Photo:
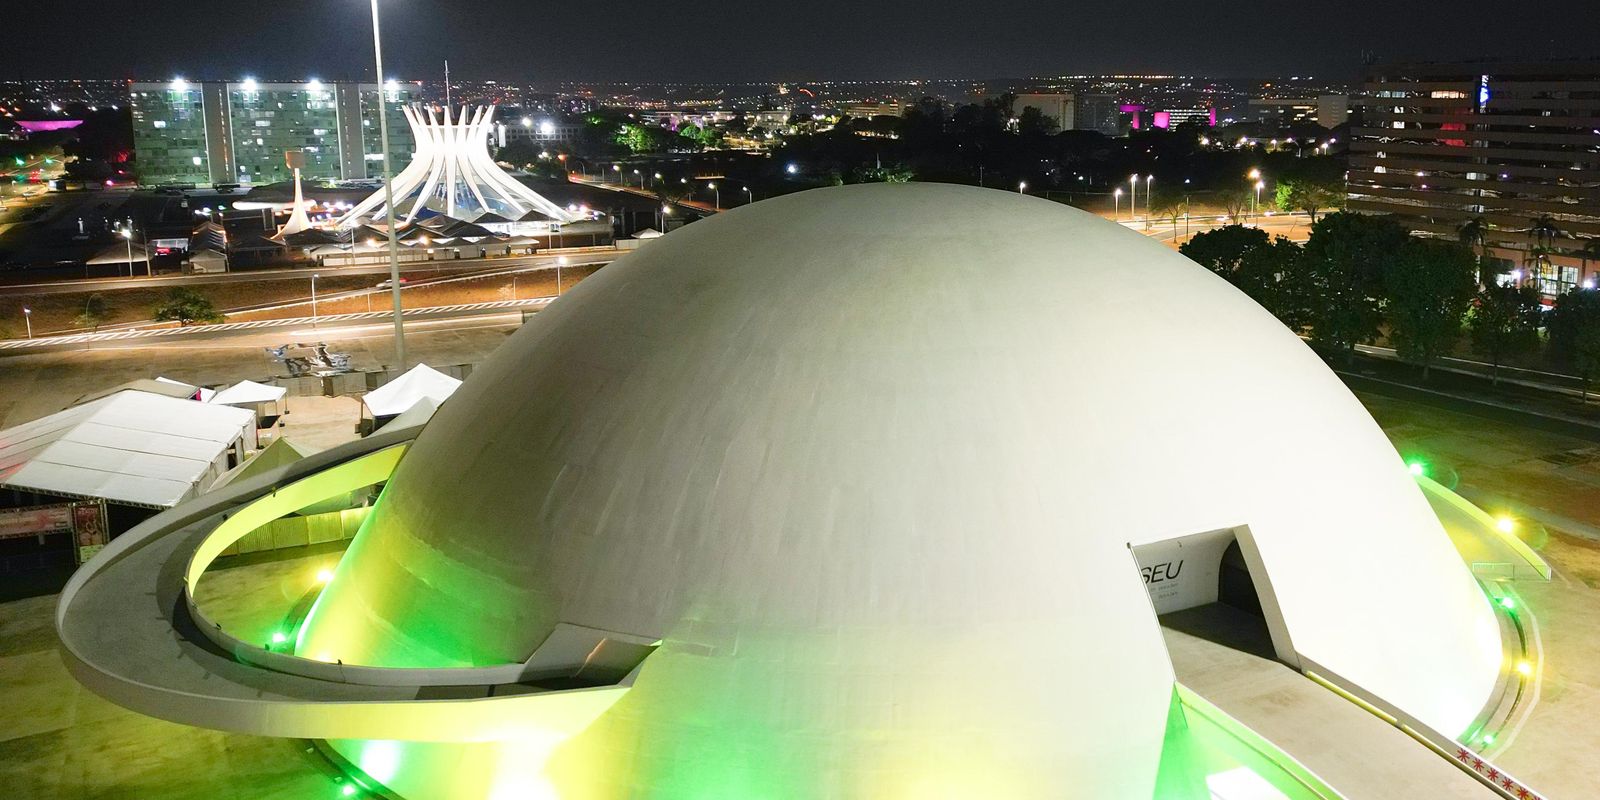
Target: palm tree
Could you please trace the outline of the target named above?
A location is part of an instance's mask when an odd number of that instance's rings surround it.
[[[1590,260],[1600,261],[1600,237],[1591,237],[1586,239],[1584,245],[1578,252],[1581,262],[1579,280],[1581,284],[1587,280],[1587,265]]]
[[[1530,247],[1525,265],[1528,273],[1539,281],[1541,291],[1555,292],[1555,286],[1545,287],[1544,278],[1551,263],[1550,258],[1555,237],[1561,233],[1553,218],[1545,214],[1532,219],[1528,231],[1530,239]]]
[[[1459,242],[1476,253],[1479,266],[1479,285],[1488,285],[1488,276],[1484,275],[1487,252],[1487,238],[1492,225],[1481,215],[1468,220],[1460,226],[1457,231]]]

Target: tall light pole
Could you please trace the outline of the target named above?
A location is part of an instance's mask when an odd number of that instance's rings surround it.
[[[1136,221],[1136,203],[1138,179],[1139,175],[1135,174],[1130,177],[1130,222]]]
[[[568,260],[566,256],[560,256],[557,260],[557,296],[562,295],[562,268],[567,264]]]
[[[639,176],[639,187],[642,191],[644,187],[644,178],[641,173],[639,169],[635,169],[632,171],[634,175]]]
[[[1155,175],[1151,174],[1146,177],[1146,209],[1147,219],[1151,216],[1152,212],[1151,202],[1152,198],[1151,184]]]
[[[1256,184],[1254,198],[1252,204],[1251,215],[1253,219],[1257,214],[1259,202],[1261,175],[1260,169],[1252,168],[1247,174],[1247,178],[1254,184]]]
[[[1114,212],[1113,221],[1120,221],[1120,197],[1122,193],[1120,187],[1115,188],[1113,193],[1114,201]]]
[[[317,321],[318,315],[317,310],[316,282],[319,276],[316,272],[310,276],[311,282],[311,307],[313,318],[313,328],[317,327]]]
[[[661,181],[663,176],[660,172],[655,172],[653,175],[653,179],[651,183],[652,188],[656,186],[657,183]]]
[[[1025,194],[1025,192],[1027,185],[1026,181],[1019,181],[1018,188],[1019,194]]]
[[[744,186],[743,190],[747,195],[747,204],[754,202],[752,190],[748,186]]]
[[[133,265],[131,249],[131,243],[132,233],[130,229],[125,228],[121,230],[121,234],[125,239],[127,246],[127,256],[129,275],[130,279],[133,275]]]
[[[24,306],[22,310],[24,314],[27,333],[27,338],[32,339],[31,324],[31,307]]]
[[[1265,185],[1264,181],[1259,180],[1254,184],[1255,192],[1253,204],[1253,208],[1258,207],[1259,205],[1261,192]]]
[[[385,207],[388,235],[391,290],[394,320],[396,369],[403,371],[406,367],[406,359],[403,328],[401,282],[398,261],[398,244],[392,187],[392,170],[384,89],[385,85],[382,61],[380,20],[378,0],[370,0],[372,16],[376,75],[379,101],[380,141],[385,197]]]
[[[709,189],[713,190],[715,199],[715,210],[720,212],[720,190],[715,182],[712,182],[707,185]]]
[[[622,183],[621,166],[617,164],[613,164],[612,167],[614,172],[617,173],[616,177],[616,181],[620,186]]]

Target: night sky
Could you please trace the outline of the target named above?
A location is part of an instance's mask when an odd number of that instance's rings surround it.
[[[1348,78],[1357,75],[1364,51],[1388,60],[1476,57],[1600,57],[1600,15],[1593,0],[1528,0],[1517,4],[1479,0],[1136,0],[983,0],[801,0],[729,2],[529,2],[525,0],[383,0],[388,72],[405,79],[436,78],[446,57],[460,79],[704,81],[994,77],[1121,72],[1197,74],[1216,76],[1309,75]],[[0,79],[88,77],[157,79],[179,74],[189,78],[348,79],[372,74],[368,0],[132,0],[2,0],[0,4]]]

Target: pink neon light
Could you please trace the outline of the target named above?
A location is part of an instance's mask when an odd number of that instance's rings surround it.
[[[1152,126],[1156,128],[1165,129],[1170,129],[1170,113],[1165,111],[1158,111],[1153,114]]]
[[[41,120],[35,121],[17,120],[16,124],[23,129],[33,133],[64,130],[74,128],[83,124],[83,120]]]

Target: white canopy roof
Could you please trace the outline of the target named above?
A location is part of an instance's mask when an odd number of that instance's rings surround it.
[[[374,417],[394,416],[403,413],[425,397],[439,405],[460,386],[461,381],[439,372],[424,364],[420,364],[404,374],[364,396],[363,402]]]
[[[207,402],[218,405],[251,405],[281,400],[286,394],[285,388],[245,380],[214,393]]]
[[[146,261],[148,257],[145,245],[138,243],[133,243],[130,250],[128,243],[117,243],[102,250],[86,262],[88,265],[127,264],[131,261],[136,263]]]
[[[383,427],[384,431],[398,430],[423,425],[431,418],[439,405],[430,398],[421,398],[407,410],[396,416]]]
[[[69,496],[96,497],[122,503],[168,508],[188,497],[218,457],[254,424],[253,413],[245,409],[210,405],[137,391],[124,391],[0,432],[0,486]]]

